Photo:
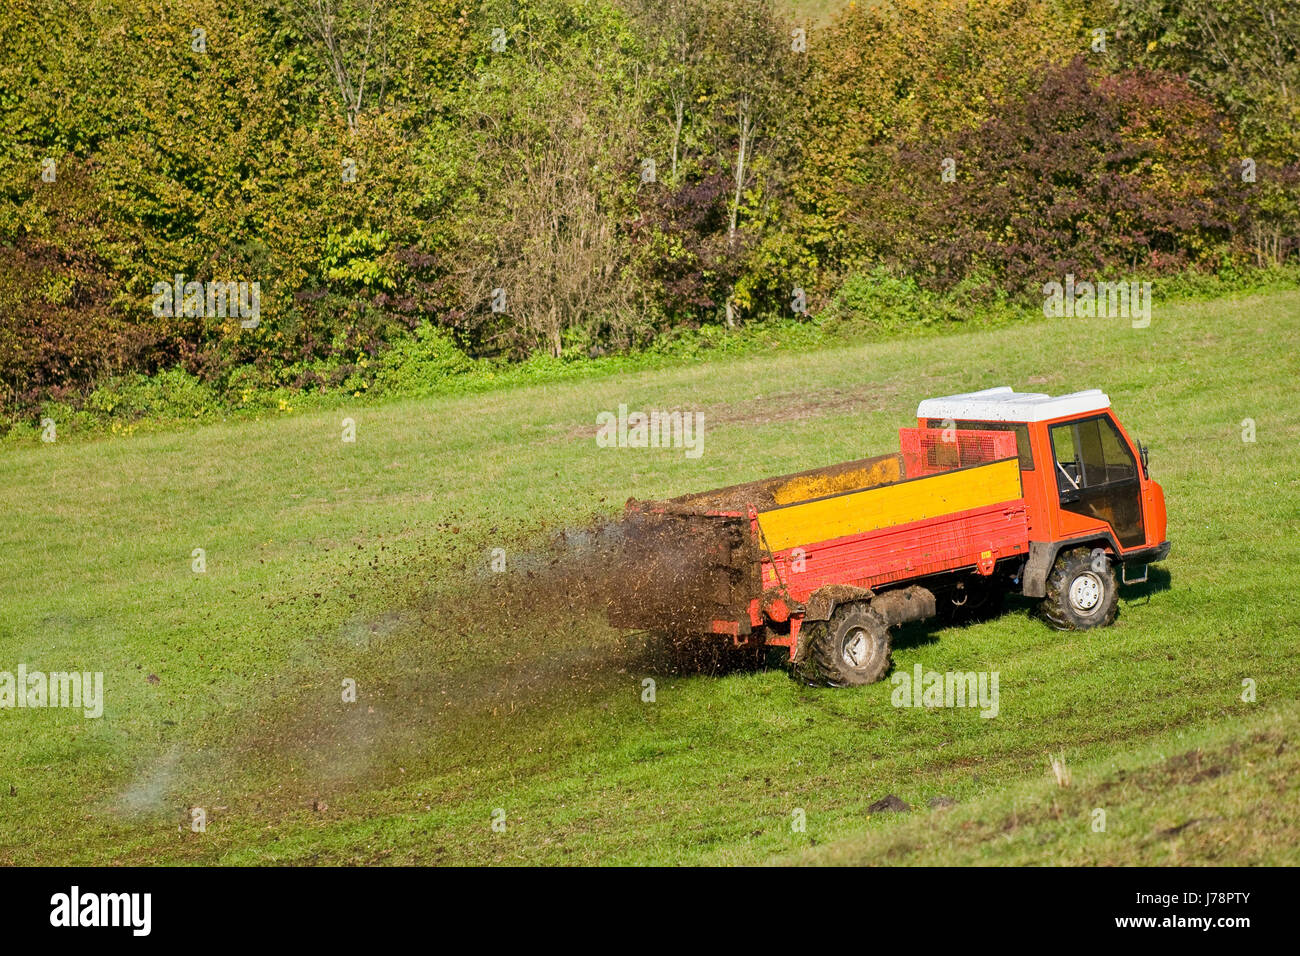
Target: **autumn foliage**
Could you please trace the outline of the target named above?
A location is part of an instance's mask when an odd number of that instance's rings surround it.
[[[849,4],[827,24],[791,18],[767,0],[322,0],[120,0],[111,5],[55,0],[11,0],[0,12],[0,152],[0,406],[30,410],[50,396],[73,400],[113,374],[182,368],[220,391],[269,388],[330,389],[357,382],[394,345],[434,341],[465,356],[567,356],[643,347],[673,329],[753,323],[789,310],[795,286],[816,313],[844,284],[888,274],[940,295],[954,289],[1015,297],[1062,273],[1131,275],[1270,266],[1300,255],[1298,7],[1269,1],[1237,17],[1228,1],[918,0]],[[195,281],[258,280],[263,291],[260,323],[248,328],[221,316],[155,315],[149,290],[179,274]]]

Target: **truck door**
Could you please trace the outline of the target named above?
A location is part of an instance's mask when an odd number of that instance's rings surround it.
[[[1140,546],[1145,540],[1142,517],[1139,472],[1133,454],[1109,415],[1101,415],[1051,426],[1051,435],[1055,472],[1061,509],[1105,522],[1110,525],[1121,548]]]

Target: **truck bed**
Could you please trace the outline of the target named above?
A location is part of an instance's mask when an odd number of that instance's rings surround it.
[[[765,597],[779,593],[797,605],[805,603],[817,588],[832,584],[870,588],[972,566],[990,570],[996,560],[1028,550],[1028,532],[1014,437],[1011,433],[961,432],[956,443],[940,443],[933,429],[904,429],[901,438],[904,454],[884,455],[655,502],[628,502],[637,536],[654,543],[644,578],[611,608],[611,621],[624,626],[737,633],[759,624]]]
[[[985,562],[1027,550],[1028,534],[1018,463],[1014,458],[900,481],[881,486],[797,503],[761,512],[756,518],[764,553],[764,586],[783,583],[794,600],[801,602],[825,583],[872,587]]]

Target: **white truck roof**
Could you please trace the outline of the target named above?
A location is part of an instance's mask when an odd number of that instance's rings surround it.
[[[1109,397],[1099,389],[1086,390],[1054,397],[1043,393],[1028,393],[1016,392],[1010,387],[1004,386],[974,392],[922,400],[918,406],[916,417],[926,419],[939,419],[1020,422],[1035,422],[1084,413],[1104,411],[1110,407]]]

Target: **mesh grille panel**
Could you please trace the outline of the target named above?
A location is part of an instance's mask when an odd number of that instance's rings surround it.
[[[1018,456],[1015,432],[926,428],[902,428],[900,432],[900,443],[906,478],[913,478],[969,466],[989,463]]]

